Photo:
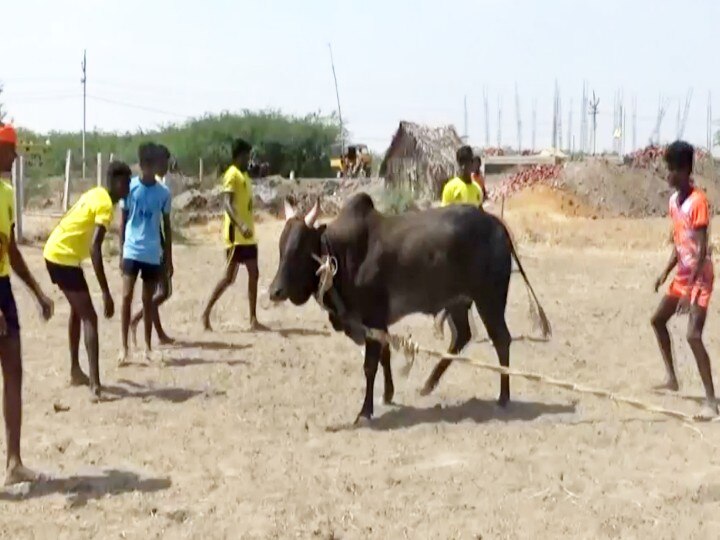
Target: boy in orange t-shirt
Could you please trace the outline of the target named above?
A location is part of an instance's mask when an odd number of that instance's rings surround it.
[[[666,382],[659,388],[677,391],[679,387],[673,363],[670,337],[666,326],[669,319],[677,312],[689,311],[687,339],[696,361],[706,394],[706,400],[701,413],[703,417],[717,416],[717,410],[709,356],[701,339],[713,286],[714,275],[708,239],[709,215],[709,205],[704,192],[695,186],[691,177],[693,168],[694,148],[684,141],[676,141],[666,148],[665,159],[669,170],[668,183],[675,191],[669,200],[669,212],[673,227],[673,251],[666,267],[655,283],[656,292],[666,280],[672,269],[677,266],[677,270],[668,290],[652,318],[652,324],[660,347],[666,370]]]

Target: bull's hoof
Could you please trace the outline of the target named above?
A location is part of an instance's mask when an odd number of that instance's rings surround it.
[[[361,411],[356,418],[354,424],[356,426],[367,426],[371,423],[372,417],[372,412]]]
[[[385,393],[383,397],[383,404],[386,405],[392,405],[393,403],[394,394],[394,390]]]

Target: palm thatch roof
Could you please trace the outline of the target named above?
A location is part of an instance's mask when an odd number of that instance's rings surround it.
[[[437,174],[445,175],[449,171],[453,171],[455,167],[457,149],[463,144],[453,125],[437,127],[430,127],[402,120],[382,161],[380,172],[384,175],[388,160],[395,155],[395,151],[403,141],[410,139],[415,156],[427,162],[429,168],[429,172],[433,177]]]

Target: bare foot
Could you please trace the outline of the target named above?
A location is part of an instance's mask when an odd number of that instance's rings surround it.
[[[87,375],[79,368],[71,371],[70,384],[72,386],[85,386],[89,385],[89,379]]]
[[[667,378],[664,383],[654,386],[653,389],[657,391],[670,391],[675,392],[679,390],[679,385],[677,379]]]
[[[159,343],[163,345],[170,345],[175,344],[176,340],[165,334],[158,336]]]
[[[270,331],[268,327],[260,323],[259,323],[257,319],[252,319],[250,323],[250,325],[249,330],[253,332],[265,332]]]
[[[11,485],[26,482],[34,482],[42,479],[45,477],[26,467],[20,463],[13,465],[9,466],[6,472],[4,485],[8,486]]]
[[[123,350],[119,353],[118,358],[118,366],[121,367],[127,366],[129,363],[129,351],[127,350]]]
[[[146,349],[143,355],[144,360],[149,363],[162,362],[163,360],[163,356],[161,352],[152,350]]]
[[[714,418],[718,415],[718,409],[716,403],[712,402],[706,402],[702,407],[700,412],[698,416],[701,419],[706,420],[710,420]]]

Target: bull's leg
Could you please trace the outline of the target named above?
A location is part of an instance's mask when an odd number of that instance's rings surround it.
[[[391,404],[394,396],[394,387],[392,375],[390,359],[391,359],[391,352],[389,344],[385,344],[382,349],[380,361],[383,369],[384,387],[383,402],[387,405]]]
[[[367,339],[365,346],[365,350],[364,371],[366,379],[366,388],[364,401],[361,410],[356,419],[356,424],[363,418],[370,420],[372,417],[374,409],[373,404],[374,383],[379,361],[382,353],[382,344],[378,341]]]
[[[451,333],[451,344],[448,352],[451,354],[459,354],[469,342],[471,339],[471,332],[468,317],[468,304],[458,304],[447,310],[449,318]],[[436,387],[440,379],[452,362],[452,359],[443,358],[437,364],[421,390],[420,394],[424,396],[429,395]]]
[[[509,367],[510,361],[510,350],[511,336],[505,320],[504,305],[498,304],[477,303],[476,305],[480,316],[496,351],[500,365],[504,367]],[[510,391],[509,376],[504,374],[500,376],[501,387],[498,400],[498,404],[503,407],[507,405],[510,399]]]

